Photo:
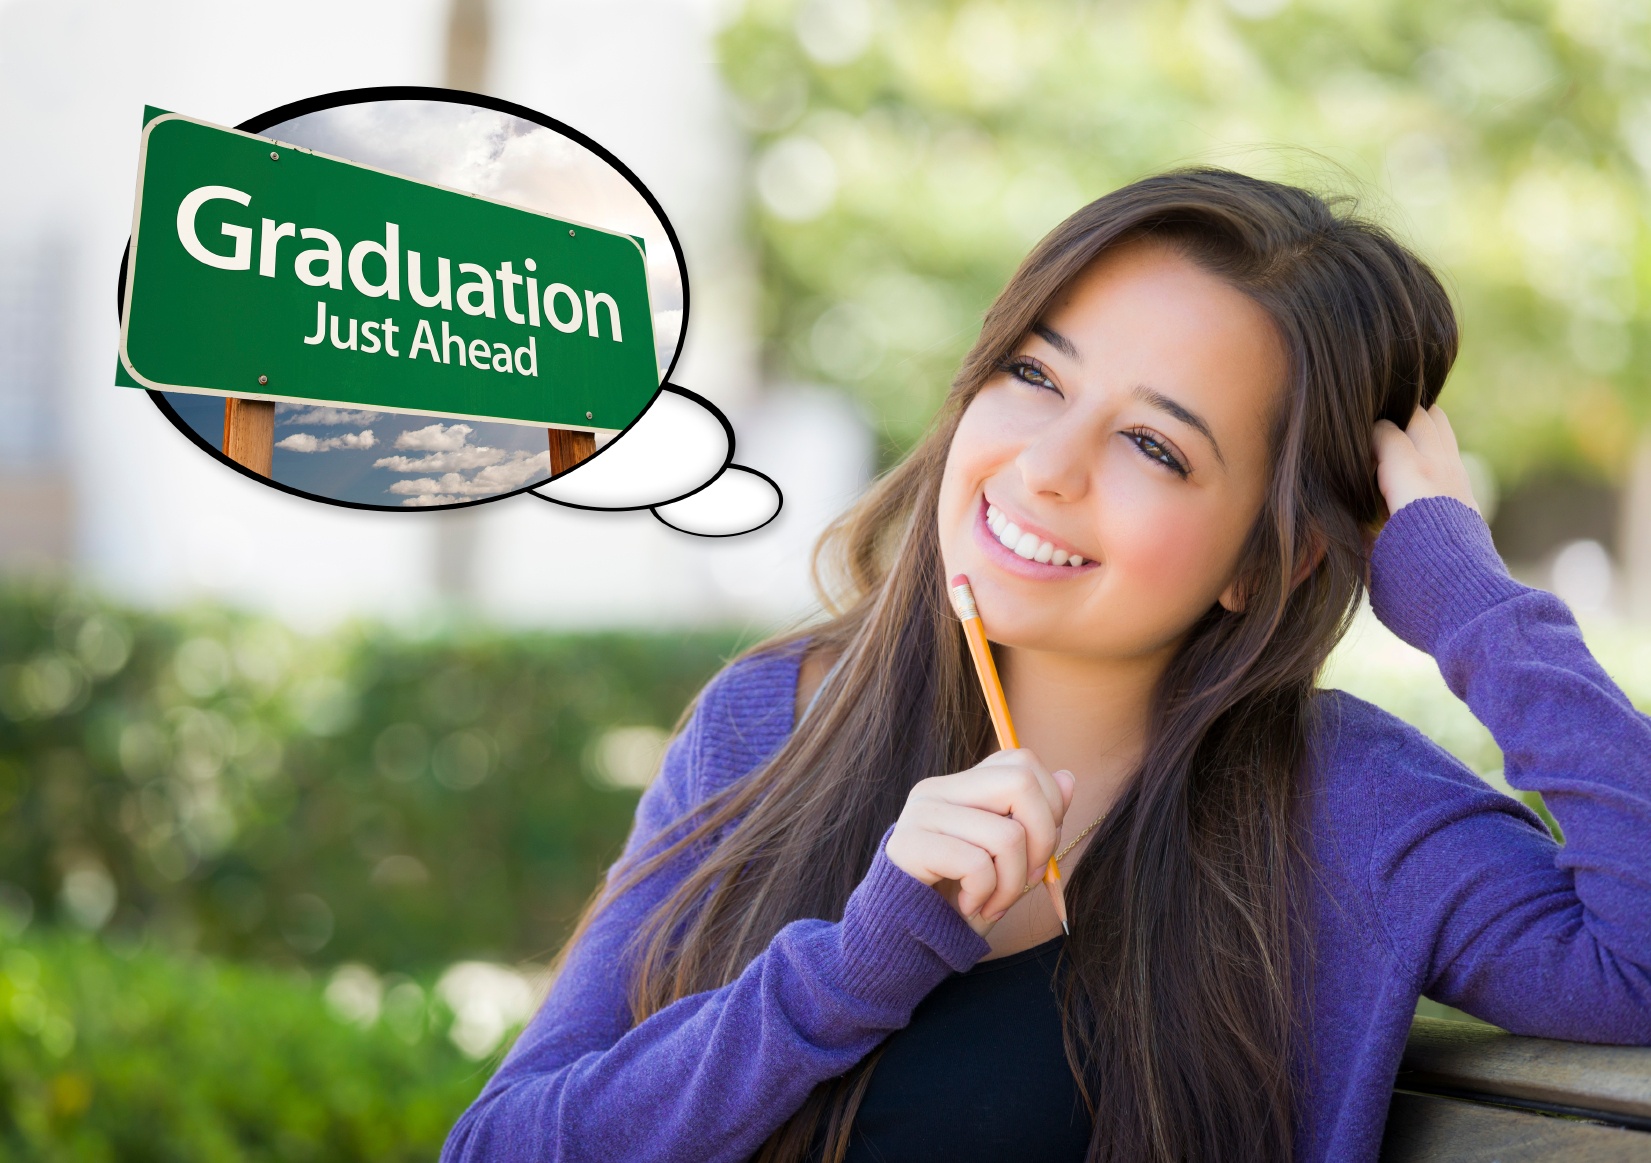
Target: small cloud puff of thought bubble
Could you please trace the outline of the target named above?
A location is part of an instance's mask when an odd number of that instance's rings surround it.
[[[713,404],[689,390],[667,383],[640,418],[590,459],[530,492],[548,502],[592,510],[651,510],[659,521],[679,531],[707,537],[732,536],[758,529],[776,517],[784,500],[776,483],[758,471],[732,463],[735,441],[731,425]]]

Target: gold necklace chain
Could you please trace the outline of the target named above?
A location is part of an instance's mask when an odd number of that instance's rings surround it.
[[[1054,858],[1057,863],[1078,843],[1101,822],[1106,818],[1108,812],[1104,812],[1094,820],[1081,831],[1067,844],[1057,852]]]
[[[1061,859],[1092,830],[1110,814],[1106,810],[1102,813],[1081,831],[1069,842],[1058,851],[1053,858],[1058,866]],[[1023,889],[1023,894],[1031,891],[1034,886],[1032,882],[1028,882]]]

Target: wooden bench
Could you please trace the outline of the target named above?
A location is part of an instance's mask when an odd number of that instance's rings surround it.
[[[1414,1022],[1396,1084],[1381,1155],[1384,1163],[1524,1163],[1537,1160],[1581,1163],[1651,1163],[1651,1047],[1602,1046],[1515,1036],[1491,1027],[1419,1016]]]

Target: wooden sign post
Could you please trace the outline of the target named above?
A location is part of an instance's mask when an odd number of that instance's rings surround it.
[[[593,455],[595,450],[595,434],[589,431],[548,428],[551,475],[558,475]]]
[[[237,463],[268,478],[272,471],[275,406],[273,402],[226,397],[222,447],[223,453]]]

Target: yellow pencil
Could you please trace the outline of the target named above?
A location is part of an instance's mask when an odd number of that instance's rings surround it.
[[[952,603],[961,620],[965,636],[988,707],[1001,750],[1017,749],[1019,745],[1010,717],[1006,700],[968,579],[961,572],[950,579]],[[1065,933],[1070,934],[1058,863],[1052,854],[1048,862],[1042,878],[1050,893],[1055,911]]]

